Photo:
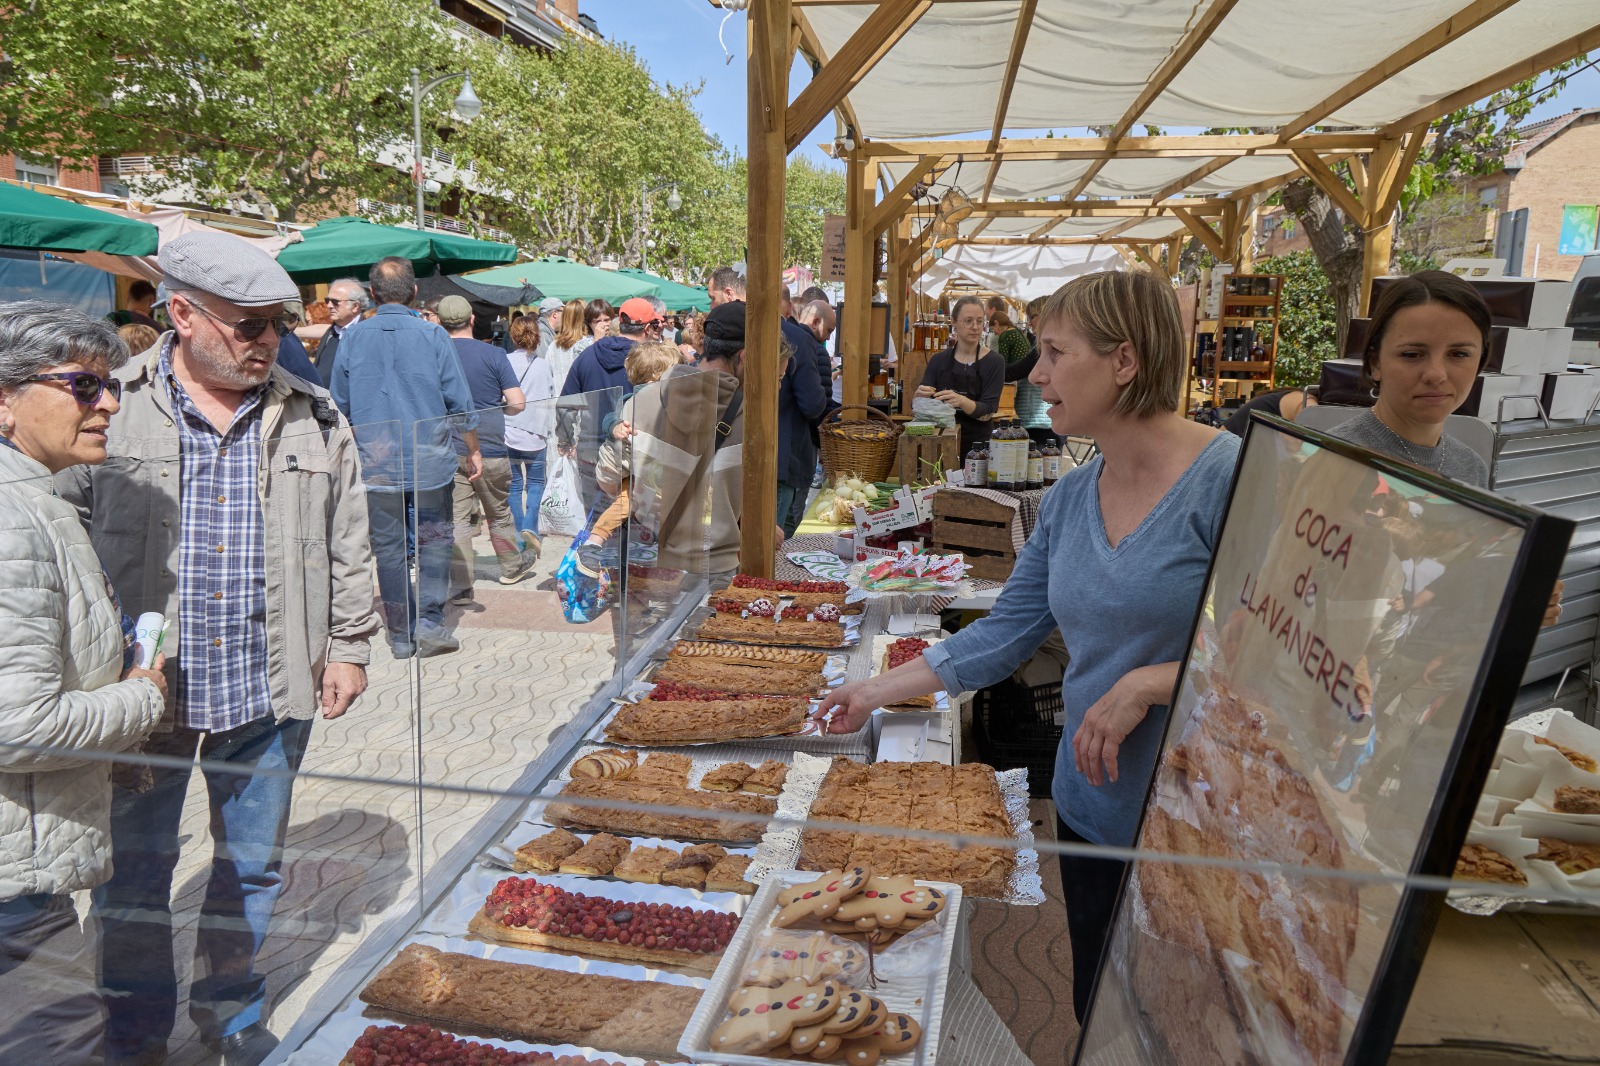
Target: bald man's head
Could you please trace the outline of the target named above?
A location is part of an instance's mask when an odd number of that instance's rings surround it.
[[[824,301],[813,301],[802,308],[797,317],[801,323],[809,328],[819,341],[826,342],[831,336],[837,326],[837,316],[832,306]]]

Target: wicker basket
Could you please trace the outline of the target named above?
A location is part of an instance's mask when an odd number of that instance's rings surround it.
[[[868,481],[882,481],[887,478],[895,463],[901,427],[886,415],[871,407],[855,405],[846,405],[829,414],[819,426],[821,464],[830,483],[842,475],[852,475]],[[865,411],[868,418],[845,420],[840,418],[844,411]]]

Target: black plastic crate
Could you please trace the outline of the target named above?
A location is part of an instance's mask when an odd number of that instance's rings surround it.
[[[973,704],[973,725],[974,739],[981,758],[998,769],[1027,768],[1030,795],[1038,798],[1050,796],[1057,753],[1063,730],[1056,720],[1063,706],[1059,682],[1029,688],[1011,678],[975,693]]]

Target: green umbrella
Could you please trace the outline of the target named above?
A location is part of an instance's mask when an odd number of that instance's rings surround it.
[[[506,285],[533,284],[547,297],[555,297],[565,301],[573,299],[604,299],[613,304],[618,304],[630,297],[655,295],[658,287],[652,282],[618,272],[602,270],[584,265],[563,257],[551,255],[537,260],[470,273],[465,280],[481,284]]]
[[[0,184],[0,246],[38,251],[99,252],[118,255],[147,256],[157,252],[159,232],[155,226],[123,217],[66,199],[36,192],[16,185]]]
[[[709,293],[705,287],[688,286],[654,275],[637,268],[621,268],[618,273],[656,285],[656,295],[665,303],[669,311],[678,312],[691,310],[700,311],[710,311]]]
[[[301,232],[302,241],[288,246],[278,256],[278,262],[295,281],[304,284],[329,281],[346,276],[363,277],[374,263],[388,256],[398,256],[410,259],[418,275],[451,274],[516,260],[517,251],[514,245],[483,241],[451,234],[378,224],[360,217],[346,216],[326,220]]]

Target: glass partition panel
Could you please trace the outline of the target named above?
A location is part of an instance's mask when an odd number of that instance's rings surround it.
[[[661,379],[638,388],[625,406],[626,439],[609,441],[602,451],[603,460],[620,458],[627,474],[622,576],[625,637],[623,661],[639,669],[638,655],[646,654],[672,635],[701,601],[711,572],[736,570],[739,545],[739,498],[742,490],[739,441],[716,430],[737,384],[731,376],[681,364],[668,370]]]
[[[514,410],[503,406],[417,423],[412,427],[413,471],[411,530],[417,549],[412,582],[417,613],[410,641],[399,644],[397,654],[410,656],[417,681],[416,728],[421,744],[417,768],[420,781],[503,790],[533,772],[552,737],[575,722],[615,677],[621,625],[613,570],[600,549],[584,547],[594,518],[608,506],[610,483],[596,472],[602,437],[617,425],[621,391],[613,391],[541,400]],[[495,806],[492,798],[441,792],[423,813],[428,863],[471,850],[476,824]],[[468,434],[476,434],[482,471],[467,467]]]

